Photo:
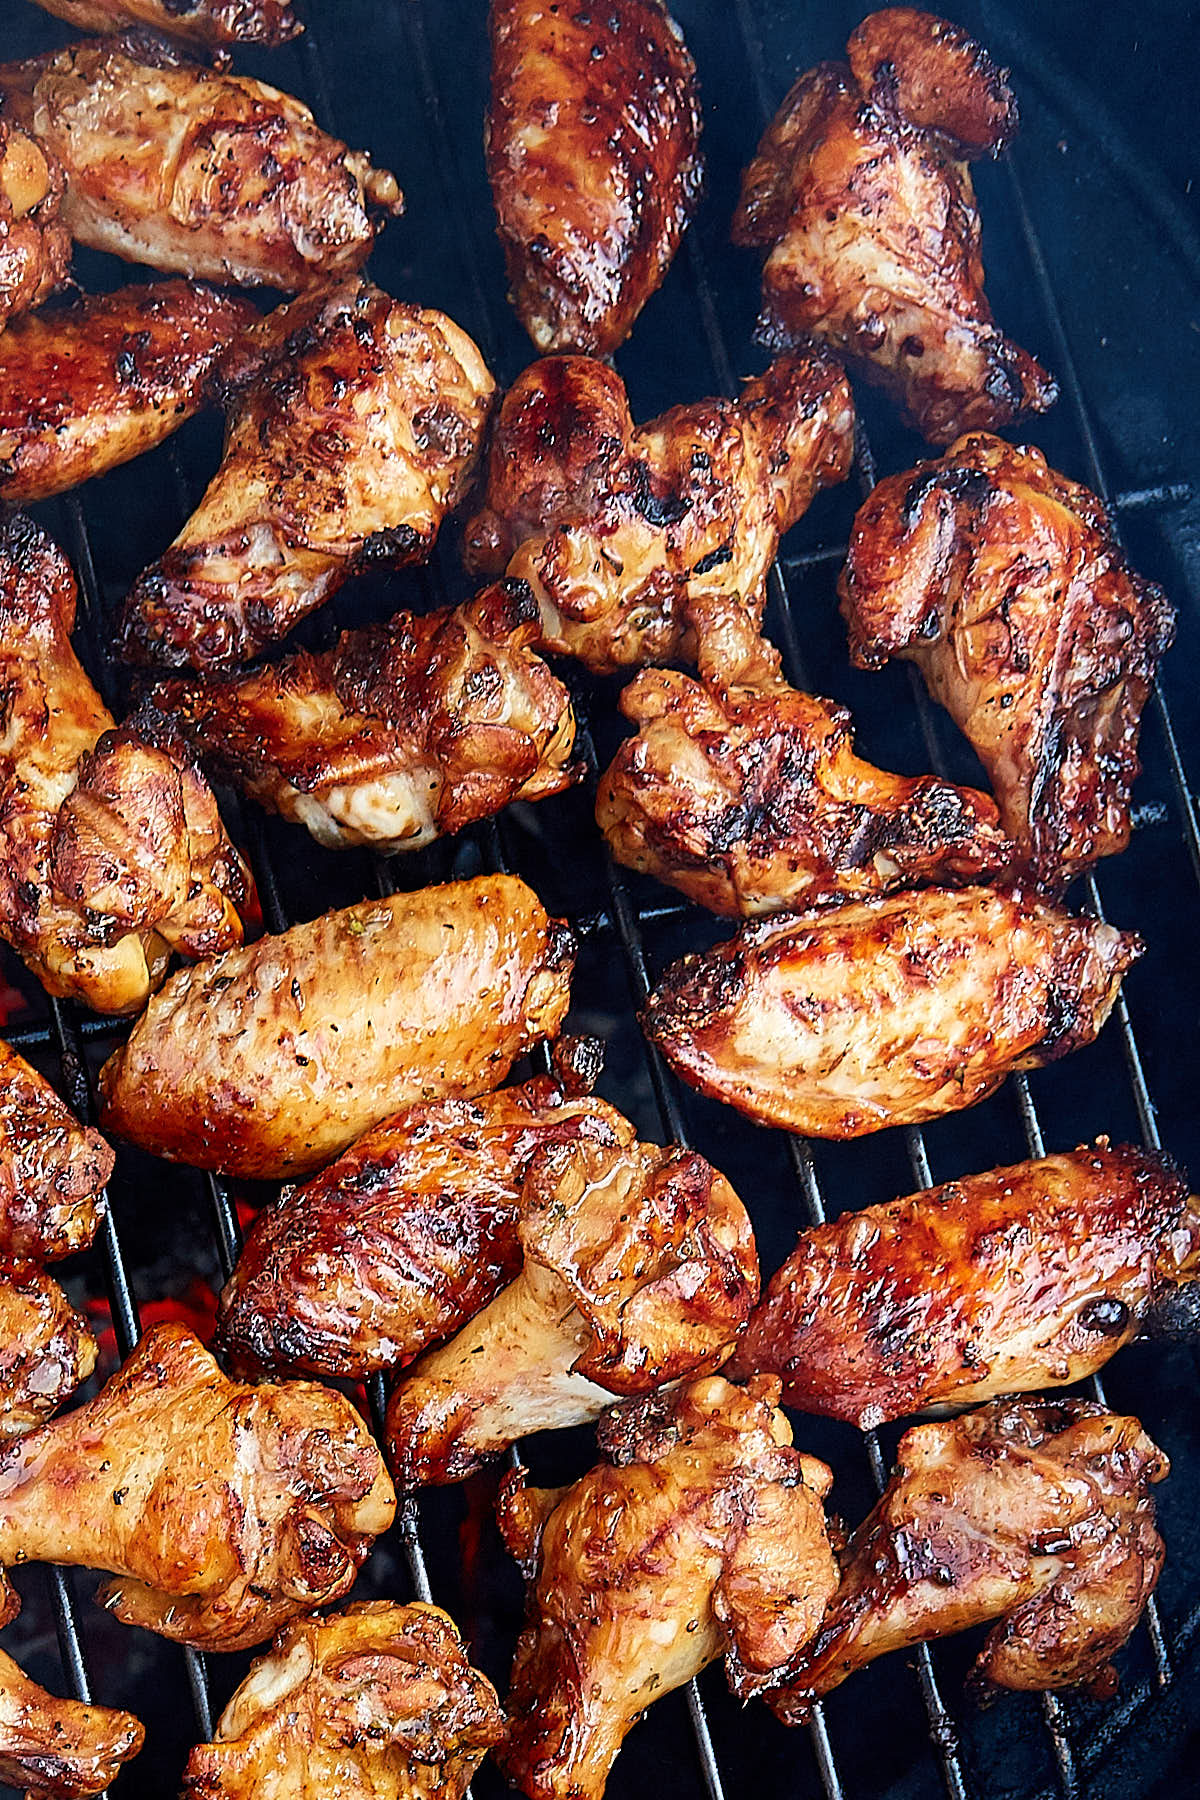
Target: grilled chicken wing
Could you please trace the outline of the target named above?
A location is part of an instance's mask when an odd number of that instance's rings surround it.
[[[565,926],[547,915],[528,886],[512,876],[491,876],[354,905],[173,976],[102,1070],[103,1118],[112,1129],[158,1155],[243,1177],[279,1177],[306,1172],[326,1162],[399,1107],[444,1095],[485,1093],[502,1082],[514,1060],[540,1038],[556,1036],[569,1001],[575,942]]]
[[[792,1450],[790,1427],[775,1405],[779,1384],[764,1376],[742,1391],[711,1375],[668,1395],[652,1396],[613,1411],[601,1425],[601,1444],[609,1459],[566,1490],[528,1490],[523,1469],[506,1476],[497,1506],[501,1530],[529,1580],[526,1628],[518,1642],[509,1701],[511,1735],[497,1757],[510,1781],[532,1800],[598,1800],[622,1741],[646,1705],[687,1681],[723,1652],[734,1688],[749,1691],[795,1654],[815,1632],[838,1580],[820,1504],[832,1480],[825,1464]]]
[[[1042,1066],[1093,1040],[1108,1017],[1126,969],[1142,951],[1137,936],[1013,892],[968,888],[957,892],[935,889],[768,919],[744,927],[729,941],[671,966],[647,1004],[643,1020],[651,1040],[686,1081],[763,1123],[827,1138],[854,1137],[895,1125],[916,1123],[975,1104],[994,1091],[1011,1071]]]
[[[0,500],[24,504],[67,490],[153,448],[204,404],[206,383],[219,357],[258,315],[247,302],[183,280],[127,287],[113,294],[87,296],[67,308],[21,318],[0,335]]]
[[[395,301],[357,278],[321,295],[305,296],[270,316],[258,330],[261,359],[247,358],[232,386],[224,460],[197,508],[168,551],[140,576],[127,600],[123,623],[125,652],[138,660],[211,669],[244,661],[286,633],[364,565],[418,561],[428,555],[442,523],[470,479],[495,387],[474,343],[444,315]]]
[[[1068,1400],[997,1402],[950,1422],[915,1426],[900,1441],[897,1470],[875,1509],[853,1535],[842,1558],[842,1583],[817,1637],[798,1656],[769,1704],[788,1724],[804,1720],[812,1703],[880,1654],[995,1620],[976,1665],[976,1679],[1003,1687],[1039,1690],[1086,1682],[1102,1689],[1116,1684],[1110,1658],[1129,1636],[1158,1577],[1164,1555],[1149,1487],[1169,1473],[1169,1461],[1132,1418],[1115,1415],[1092,1402]]]
[[[116,40],[89,39],[23,63],[0,67],[0,85],[10,114],[62,163],[68,184],[61,216],[79,243],[176,274],[244,285],[264,284],[294,292],[337,279],[360,266],[373,246],[376,214],[403,210],[395,178],[320,129],[301,102],[249,77],[202,67],[147,33]]]
[[[72,1308],[59,1286],[31,1263],[0,1261],[0,1438],[19,1434],[51,1415],[93,1371],[98,1347],[82,1316]]]
[[[0,1040],[0,1257],[53,1262],[90,1246],[106,1211],[105,1186],[115,1162],[114,1153],[97,1131],[82,1126],[49,1083],[7,1044]]]
[[[113,1781],[121,1766],[139,1753],[145,1736],[141,1722],[127,1712],[61,1699],[38,1686],[5,1654],[0,1651],[0,1782],[25,1791],[27,1800],[46,1795],[52,1800],[79,1800],[101,1792]]]
[[[235,1692],[217,1724],[215,1742],[197,1745],[189,1756],[183,1783],[183,1800],[306,1800],[318,1794],[344,1800],[460,1800],[485,1752],[504,1736],[504,1720],[493,1686],[469,1663],[460,1634],[447,1614],[432,1605],[379,1602],[353,1604],[340,1613],[290,1622]]]
[[[572,761],[576,722],[568,691],[529,646],[539,638],[539,610],[525,584],[498,583],[462,606],[418,617],[402,612],[388,623],[343,633],[334,649],[317,655],[303,652],[234,679],[168,682],[156,689],[155,702],[178,725],[197,754],[237,782],[257,801],[305,828],[325,846],[367,845],[390,852],[414,849],[496,812],[513,800],[533,801],[560,791],[580,776],[584,765]]]
[[[539,0],[491,0],[492,100],[486,135],[488,168],[514,305],[539,352],[572,349],[604,357],[623,342],[646,301],[660,286],[699,198],[702,168],[698,147],[701,122],[694,63],[661,0],[612,0],[596,9],[562,7]]]
[[[51,994],[76,998],[100,1012],[136,1012],[163,976],[171,947],[189,955],[209,954],[241,941],[239,909],[252,891],[249,873],[226,836],[212,794],[173,733],[141,734],[136,717],[117,729],[71,648],[76,593],[74,578],[60,550],[26,517],[14,515],[0,522],[0,679],[6,692],[0,760],[0,936],[9,941]]]
[[[156,1326],[94,1401],[0,1448],[0,1566],[36,1559],[107,1570],[118,1578],[100,1591],[103,1604],[123,1620],[199,1647],[232,1650],[260,1642],[289,1618],[345,1595],[375,1536],[391,1524],[395,1494],[365,1425],[349,1400],[311,1383],[250,1387],[230,1382],[198,1340],[180,1325]]]
[[[997,330],[983,288],[979,219],[967,161],[1002,148],[1017,126],[1016,106],[1003,73],[962,30],[925,12],[895,7],[870,15],[848,41],[849,65],[825,62],[801,77],[786,96],[745,175],[734,225],[735,242],[765,248],[763,332],[774,347],[815,336],[893,397],[914,427],[934,443],[947,443],[964,428],[1002,428],[1026,411],[1045,411],[1057,396],[1056,385],[1036,361]]]
[[[695,1152],[652,1146],[574,1141],[540,1147],[528,1167],[517,1220],[524,1265],[515,1279],[445,1346],[427,1353],[402,1379],[389,1400],[386,1429],[389,1464],[403,1489],[462,1479],[522,1435],[591,1421],[618,1395],[635,1395],[717,1367],[728,1357],[759,1294],[759,1274],[752,1229],[741,1202],[723,1177]]]
[[[61,217],[66,179],[57,158],[8,118],[0,118],[0,332],[13,317],[42,302],[64,279],[71,258],[71,236]]]
[[[120,32],[129,26],[142,26],[201,45],[248,43],[276,46],[296,37],[304,29],[288,0],[36,0],[44,9],[85,31],[100,33]]]
[[[1141,713],[1159,662],[1174,637],[1174,612],[1161,590],[1131,570],[1114,539],[1103,504],[1088,490],[1049,469],[1041,452],[977,432],[959,439],[943,457],[880,482],[857,515],[840,590],[854,661],[875,668],[894,654],[916,662],[933,694],[967,736],[989,773],[1006,828],[1043,884],[1061,886],[1099,857],[1123,850],[1130,836],[1129,789],[1139,770],[1137,746]]]
[[[780,358],[735,401],[714,399],[672,409],[642,428],[634,427],[623,383],[612,368],[583,357],[543,359],[525,370],[503,400],[491,445],[486,503],[467,531],[467,562],[479,572],[527,579],[539,603],[546,646],[577,656],[598,672],[695,653],[707,606],[735,598],[757,626],[764,608],[766,579],[781,535],[797,521],[820,488],[844,478],[851,464],[853,411],[848,386],[834,363],[814,355]]]
[[[849,1421],[865,1430],[936,1404],[969,1405],[1005,1393],[1077,1382],[1093,1374],[1131,1338],[1195,1318],[1200,1270],[1200,1201],[1189,1199],[1186,1181],[1160,1153],[1098,1145],[980,1174],[854,1213],[802,1233],[795,1250],[775,1275],[733,1358],[733,1372],[773,1371],[783,1376],[785,1403]]]

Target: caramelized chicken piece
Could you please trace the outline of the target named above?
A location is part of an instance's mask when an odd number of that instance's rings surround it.
[[[124,651],[136,660],[212,669],[244,661],[286,633],[363,566],[418,561],[428,556],[442,523],[470,480],[495,387],[474,343],[444,315],[395,301],[357,278],[321,295],[303,297],[265,319],[257,333],[262,354],[234,376],[224,459],[192,517],[163,556],[140,576],[127,600],[123,623]]]
[[[1160,660],[1174,637],[1174,613],[1163,592],[1131,570],[1116,543],[1103,505],[1090,491],[1050,470],[1040,452],[979,433],[960,438],[943,457],[880,482],[857,515],[840,590],[854,662],[876,668],[894,654],[917,663],[932,693],[964,732],[989,773],[1005,826],[1044,885],[1060,886],[1103,856],[1124,850],[1130,834],[1129,790],[1139,771],[1137,747],[1141,713]]]
[[[1167,1459],[1133,1418],[1114,1415],[1095,1403],[1065,1398],[1057,1401],[998,1401],[952,1421],[914,1427],[900,1441],[897,1469],[875,1509],[853,1535],[843,1555],[841,1585],[818,1635],[795,1659],[769,1703],[786,1723],[801,1722],[816,1699],[879,1655],[995,1620],[976,1665],[976,1680],[1008,1688],[1041,1690],[1086,1683],[1101,1691],[1116,1685],[1110,1658],[1129,1636],[1156,1581],[1164,1558],[1149,1487],[1170,1472]]]
[[[77,1800],[102,1792],[118,1774],[120,1766],[138,1754],[144,1741],[144,1727],[131,1713],[54,1697],[31,1680],[7,1655],[0,1651],[0,1782],[25,1791],[27,1800],[46,1795],[53,1800]]]
[[[316,841],[329,847],[366,845],[388,852],[420,848],[516,801],[532,801],[559,792],[582,774],[584,764],[572,761],[576,725],[570,694],[529,646],[540,637],[538,608],[525,584],[503,581],[463,605],[418,617],[401,612],[389,622],[343,633],[332,651],[294,656],[229,680],[166,682],[155,691],[155,702],[179,726],[196,753],[268,808],[307,828]]]
[[[430,1604],[355,1603],[336,1615],[292,1621],[279,1633],[269,1653],[257,1660],[223,1712],[216,1728],[216,1741],[195,1746],[189,1757],[183,1784],[183,1800],[305,1800],[314,1795],[338,1796],[338,1800],[460,1800],[485,1752],[504,1737],[504,1719],[491,1683],[469,1663],[461,1637],[448,1615]]]
[[[374,1537],[389,1527],[394,1511],[394,1492],[366,1426],[348,1399],[310,1382],[254,1387],[229,1382],[197,1338],[180,1325],[156,1325],[96,1399],[0,1448],[0,1566],[37,1559],[107,1570],[117,1577],[98,1596],[119,1618],[197,1647],[231,1650],[261,1642],[290,1617],[340,1598],[349,1589]]]
[[[98,1347],[83,1317],[71,1306],[59,1286],[32,1264],[2,1260],[0,1264],[0,1438],[20,1433],[48,1418],[92,1372]]]
[[[107,1207],[104,1189],[115,1162],[114,1153],[97,1131],[82,1126],[49,1083],[7,1044],[0,1040],[0,1257],[52,1262],[87,1248],[92,1243]]]
[[[605,357],[624,341],[646,301],[660,287],[699,198],[702,168],[698,147],[701,119],[694,65],[679,30],[660,0],[612,0],[597,9],[550,6],[543,0],[491,0],[492,100],[486,135],[488,168],[514,305],[539,352],[575,350]]]
[[[76,595],[74,578],[61,551],[26,516],[14,515],[0,522],[0,679],[6,694],[3,741],[0,745],[0,935],[18,952],[50,994],[75,998],[101,1012],[136,1012],[163,977],[171,948],[188,955],[212,954],[242,940],[240,912],[252,891],[250,876],[224,832],[213,796],[175,734],[159,729],[151,741],[139,731],[136,717],[117,729],[70,646]]]
[[[127,287],[112,294],[86,296],[68,308],[19,319],[0,336],[0,500],[24,504],[67,490],[153,448],[204,405],[206,383],[223,351],[258,316],[249,303],[182,280]]]
[[[0,118],[0,332],[12,318],[41,303],[65,278],[71,255],[71,235],[61,218],[65,187],[64,171],[55,157],[9,119]]]
[[[763,334],[775,348],[814,336],[892,396],[914,427],[934,443],[947,443],[964,428],[1002,428],[1027,411],[1045,411],[1057,397],[1057,386],[1037,362],[996,328],[983,288],[979,219],[967,160],[1003,148],[1017,126],[1017,110],[1004,73],[961,29],[927,13],[896,7],[870,15],[848,41],[849,65],[823,62],[792,85],[745,175],[733,233],[736,243],[769,249],[764,274]]]
[[[779,1383],[762,1376],[740,1390],[711,1375],[670,1394],[654,1395],[612,1411],[601,1425],[601,1445],[608,1458],[567,1490],[528,1490],[523,1469],[506,1475],[497,1505],[501,1531],[528,1578],[527,1625],[517,1645],[509,1703],[511,1735],[497,1757],[510,1781],[532,1800],[598,1800],[623,1739],[647,1704],[682,1685],[723,1652],[734,1691],[751,1693],[811,1638],[838,1583],[821,1504],[832,1480],[826,1465],[791,1448],[791,1428],[776,1407]]]
[[[527,579],[541,608],[545,645],[579,657],[596,672],[694,655],[708,606],[734,598],[757,627],[765,600],[765,582],[781,536],[799,519],[819,489],[845,478],[852,458],[853,412],[848,385],[835,364],[816,354],[781,358],[745,387],[738,402],[715,398],[671,410],[642,428],[634,427],[623,382],[606,364],[580,357],[543,359],[525,370],[503,400],[492,440],[485,505],[468,527],[466,555],[475,571]]]
[[[1095,1146],[973,1176],[842,1217],[802,1233],[795,1250],[773,1278],[731,1365],[736,1372],[773,1371],[783,1376],[785,1403],[869,1428],[934,1405],[970,1405],[1001,1394],[1081,1381],[1099,1370],[1117,1350],[1140,1334],[1173,1333],[1200,1310],[1200,1201],[1189,1199],[1186,1181],[1161,1154],[1101,1141]]]
[[[361,266],[373,245],[376,215],[402,211],[402,196],[393,176],[318,128],[308,108],[292,97],[248,77],[200,66],[146,32],[117,40],[87,39],[23,63],[0,66],[0,83],[9,113],[64,165],[67,185],[62,217],[77,242],[163,271],[226,283],[304,290],[341,277]]]
[[[518,1056],[540,1038],[556,1036],[567,1007],[576,945],[566,925],[548,917],[530,888],[514,877],[499,874],[350,906],[172,976],[102,1071],[103,1120],[115,1131],[155,1154],[241,1177],[275,1178],[304,1173],[330,1160],[399,1107],[449,1094],[474,1095],[498,1086]]]
[[[142,26],[201,45],[252,43],[273,47],[297,37],[304,28],[288,0],[37,0],[38,5],[82,30],[99,33],[120,32],[130,25]]]
[[[425,1354],[392,1393],[387,1410],[387,1451],[393,1472],[403,1489],[460,1480],[523,1435],[594,1420],[617,1395],[636,1395],[719,1366],[730,1354],[760,1293],[753,1231],[742,1203],[722,1176],[695,1152],[636,1143],[616,1145],[576,1140],[541,1147],[530,1163],[521,1196],[517,1223],[524,1264],[515,1279],[445,1346]]]
[[[763,1123],[821,1137],[843,1138],[922,1121],[975,1104],[993,1092],[1013,1070],[1040,1067],[1093,1040],[1108,1017],[1125,972],[1143,948],[1137,936],[1022,895],[975,887],[956,892],[934,889],[764,920],[743,927],[731,940],[671,965],[647,1005],[643,1020],[650,1039],[684,1080]]]

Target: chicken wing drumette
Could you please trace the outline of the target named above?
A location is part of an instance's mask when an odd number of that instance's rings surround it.
[[[304,29],[288,0],[35,0],[41,7],[87,32],[118,33],[130,26],[142,26],[201,45],[248,43],[276,46],[297,36]]]
[[[933,695],[963,730],[989,773],[1004,824],[1039,881],[1059,887],[1100,857],[1123,850],[1130,833],[1129,790],[1139,770],[1137,747],[1141,713],[1158,665],[1174,636],[1174,613],[1163,592],[1131,570],[1115,540],[1104,506],[1090,491],[1049,469],[1041,453],[977,432],[959,439],[942,457],[880,482],[858,513],[839,590],[854,662],[875,668],[895,654],[917,663]]]
[[[106,1210],[104,1189],[114,1164],[114,1153],[97,1131],[82,1126],[50,1084],[7,1044],[0,1040],[0,1257],[53,1262],[90,1246]]]
[[[961,29],[922,11],[895,7],[865,18],[847,43],[849,63],[822,63],[794,83],[747,169],[734,225],[735,242],[769,249],[764,275],[764,335],[775,346],[815,337],[892,395],[913,425],[933,442],[946,443],[965,428],[1002,428],[1026,411],[1044,411],[1057,397],[1056,385],[1035,360],[997,330],[984,292],[979,221],[967,160],[1003,148],[1017,126],[1017,111],[1003,71]]]
[[[46,1795],[49,1800],[82,1800],[107,1788],[124,1764],[139,1753],[144,1739],[142,1723],[126,1712],[55,1697],[36,1684],[6,1655],[0,1651],[0,1782],[25,1791],[27,1800]]]
[[[61,217],[66,179],[57,158],[9,119],[0,117],[0,332],[14,317],[41,303],[64,279],[70,261],[71,236]]]
[[[13,1436],[34,1427],[57,1409],[93,1370],[98,1348],[84,1318],[71,1306],[60,1287],[32,1264],[0,1260],[0,1437]]]

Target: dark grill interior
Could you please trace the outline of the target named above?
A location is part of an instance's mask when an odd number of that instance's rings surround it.
[[[404,859],[320,852],[302,832],[227,799],[226,818],[253,861],[269,930],[369,894],[510,866],[583,937],[572,1024],[608,1039],[603,1091],[650,1137],[694,1143],[725,1171],[751,1208],[765,1271],[782,1261],[801,1225],[932,1182],[1104,1134],[1159,1144],[1200,1170],[1193,1083],[1200,838],[1185,768],[1197,764],[1188,672],[1196,666],[1197,436],[1200,244],[1183,210],[1078,74],[1090,59],[1043,24],[1026,32],[1002,6],[963,0],[953,14],[1013,67],[1025,125],[1009,161],[977,170],[991,298],[1001,325],[1056,370],[1060,404],[1029,433],[1055,465],[1110,500],[1134,564],[1166,586],[1180,609],[1180,638],[1146,718],[1133,845],[1072,897],[1148,938],[1113,1020],[1096,1046],[934,1126],[836,1146],[766,1132],[675,1084],[644,1047],[634,1009],[666,961],[725,932],[714,920],[606,860],[583,788]],[[1110,1366],[1103,1397],[1138,1416],[1173,1459],[1174,1475],[1156,1492],[1169,1556],[1157,1599],[1123,1655],[1116,1701],[1007,1696],[985,1711],[962,1695],[974,1637],[877,1664],[838,1692],[807,1732],[785,1732],[761,1706],[742,1714],[717,1670],[653,1708],[616,1763],[609,1794],[762,1795],[1005,1797],[1188,1793],[1200,1589],[1194,1351],[1135,1345]],[[409,212],[383,236],[371,272],[390,293],[444,308],[474,335],[501,382],[529,361],[531,349],[507,306],[479,142],[488,68],[484,0],[301,0],[308,35],[282,52],[239,55],[237,65],[309,100],[321,121],[398,173]],[[795,72],[838,50],[864,7],[774,0],[674,0],[699,68],[706,109],[707,197],[668,280],[617,357],[638,417],[735,384],[764,361],[752,344],[758,264],[726,241],[739,171]],[[857,479],[821,497],[788,540],[774,576],[767,622],[795,683],[850,705],[862,753],[890,768],[979,780],[971,754],[902,666],[865,676],[849,669],[833,588],[854,509],[875,474],[907,466],[924,452],[883,403],[864,391]],[[25,1608],[4,1643],[50,1689],[132,1708],[148,1723],[148,1747],[117,1783],[127,1800],[176,1791],[183,1760],[245,1671],[247,1657],[204,1658],[116,1624],[90,1603],[91,1579],[38,1569],[17,1574]],[[238,1198],[224,1184],[121,1148],[99,1246],[68,1269],[72,1299],[109,1297],[119,1354],[163,1300],[191,1305],[195,1279],[219,1287],[238,1252]],[[108,656],[115,608],[137,571],[169,541],[216,463],[220,423],[203,418],[157,453],[39,511],[72,558],[81,582],[80,652],[109,702],[121,711],[126,677]],[[453,1614],[502,1692],[520,1612],[520,1584],[490,1525],[490,1485],[424,1495],[375,1552],[355,1595],[432,1596]],[[92,1076],[120,1029],[53,1002],[6,956],[8,1036],[88,1115]],[[451,531],[430,569],[360,580],[298,634],[321,645],[348,623],[465,594]],[[857,1522],[883,1481],[897,1437],[797,1418],[797,1442],[834,1466],[834,1507]],[[571,670],[588,754],[602,768],[619,736],[615,683],[592,683]],[[569,1478],[592,1461],[586,1432],[526,1448],[538,1477]],[[54,20],[9,1],[5,57],[66,40]],[[106,258],[79,256],[84,286],[117,285],[127,274]],[[500,1778],[485,1766],[475,1793],[500,1793]]]

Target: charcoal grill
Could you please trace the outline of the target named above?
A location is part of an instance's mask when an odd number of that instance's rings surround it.
[[[990,0],[961,0],[950,10],[1013,66],[1025,127],[1009,161],[978,170],[991,298],[1002,326],[1057,371],[1063,398],[1028,434],[1060,468],[1108,499],[1137,567],[1164,583],[1181,609],[1180,640],[1147,713],[1132,847],[1076,888],[1078,904],[1143,930],[1150,946],[1098,1044],[953,1119],[848,1145],[813,1144],[762,1130],[677,1085],[640,1038],[635,1008],[666,961],[723,934],[716,922],[605,858],[585,788],[483,825],[407,859],[321,852],[302,833],[223,796],[227,818],[254,865],[269,930],[368,895],[503,867],[519,870],[582,938],[573,1023],[609,1040],[604,1090],[647,1135],[694,1143],[728,1173],[752,1210],[766,1268],[782,1260],[799,1226],[939,1180],[1104,1133],[1166,1147],[1200,1171],[1193,1087],[1200,837],[1185,766],[1200,753],[1186,675],[1196,664],[1200,440],[1200,242],[1183,200],[1108,112],[1098,73],[1125,23],[1069,1],[1032,29]],[[786,1732],[760,1707],[741,1713],[716,1670],[655,1706],[628,1742],[608,1786],[614,1800],[646,1794],[847,1800],[1022,1800],[1193,1793],[1200,1601],[1200,1524],[1191,1510],[1200,1460],[1192,1349],[1133,1346],[1106,1370],[1103,1393],[1114,1406],[1138,1413],[1176,1470],[1157,1496],[1169,1556],[1155,1603],[1122,1656],[1118,1699],[1005,1697],[984,1711],[962,1692],[976,1634],[877,1664],[833,1695],[807,1731]],[[240,55],[238,65],[308,99],[321,121],[399,173],[409,214],[385,234],[371,268],[389,292],[446,309],[473,334],[502,381],[532,354],[507,306],[479,143],[488,68],[483,0],[299,0],[308,35],[282,52]],[[666,284],[617,358],[638,416],[735,384],[764,360],[752,347],[758,266],[726,241],[739,170],[795,72],[839,48],[864,7],[770,0],[674,0],[703,81],[709,173],[705,204]],[[851,705],[863,753],[892,768],[980,780],[970,752],[902,666],[868,677],[849,669],[833,589],[854,508],[876,473],[908,466],[924,449],[865,391],[854,481],[820,498],[787,542],[772,578],[767,622],[793,682]],[[119,1625],[90,1603],[91,1577],[39,1569],[17,1572],[25,1606],[4,1644],[51,1689],[134,1709],[149,1725],[147,1748],[115,1784],[127,1800],[175,1792],[188,1745],[205,1735],[249,1659],[196,1655]],[[107,1296],[117,1353],[127,1355],[151,1306],[228,1275],[239,1248],[238,1195],[222,1182],[121,1149],[99,1244],[66,1272],[75,1301]],[[120,710],[127,677],[111,656],[115,609],[137,570],[167,543],[217,461],[220,425],[198,419],[155,454],[39,511],[71,555],[81,581],[80,651],[107,699]],[[366,1568],[358,1593],[435,1598],[452,1612],[502,1689],[520,1613],[520,1584],[488,1521],[491,1494],[485,1481],[410,1501]],[[90,1117],[96,1068],[122,1028],[49,1001],[9,958],[6,1033]],[[429,569],[357,581],[299,635],[319,646],[349,623],[466,594],[451,532]],[[884,1479],[897,1436],[797,1418],[797,1441],[835,1467],[834,1504],[856,1521]],[[602,768],[617,741],[616,686],[571,672],[587,754]],[[536,1478],[563,1479],[591,1462],[589,1434],[578,1431],[524,1447]],[[6,0],[6,58],[67,41],[54,20]],[[1159,139],[1185,135],[1185,68],[1159,53]],[[1145,40],[1186,48],[1189,5],[1142,0]],[[114,286],[129,275],[107,259],[80,257],[85,286]],[[483,1769],[475,1794],[503,1792],[495,1770]],[[1139,96],[1125,69],[1125,114]]]

